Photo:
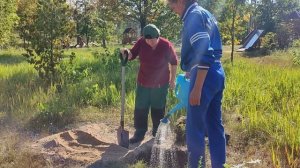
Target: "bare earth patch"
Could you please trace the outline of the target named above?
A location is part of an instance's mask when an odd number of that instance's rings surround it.
[[[116,131],[117,127],[108,126],[108,125],[100,123],[101,124],[91,124],[87,125],[74,129],[49,136],[41,139],[33,143],[31,147],[42,154],[47,158],[51,159],[54,165],[63,166],[87,166],[93,167],[93,165],[104,165],[111,162],[123,162],[129,163],[134,162],[139,155],[145,151],[150,152],[153,141],[151,136],[148,134],[141,144],[130,145],[129,149],[124,148],[118,145],[117,144],[117,136]]]
[[[117,131],[116,133],[117,126],[103,123],[99,123],[95,124],[90,124],[49,136],[41,139],[35,142],[31,145],[32,149],[37,152],[42,154],[45,158],[51,162],[54,167],[87,167],[89,168],[104,167],[110,168],[115,167],[122,168],[128,167],[127,164],[132,164],[139,160],[145,160],[146,162],[150,160],[151,150],[153,144],[154,138],[148,133],[145,139],[140,143],[132,145],[127,149],[117,145]],[[269,153],[265,147],[252,144],[247,145],[243,143],[242,139],[238,133],[234,132],[227,132],[232,135],[227,148],[227,162],[231,167],[238,168],[242,168],[246,167],[251,168],[259,168],[270,167],[271,165],[269,158],[271,157],[265,153]],[[186,163],[186,159],[181,160],[186,157],[186,146],[178,146],[177,153],[180,163],[180,167],[184,167]],[[207,166],[210,167],[209,152],[207,158]],[[133,132],[131,127],[130,134],[131,136]]]

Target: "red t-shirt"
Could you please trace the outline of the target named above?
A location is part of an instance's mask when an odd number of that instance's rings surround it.
[[[142,86],[150,88],[157,88],[169,83],[170,75],[169,64],[174,65],[178,65],[178,58],[174,49],[173,44],[166,39],[159,36],[159,41],[155,49],[152,49],[152,47],[146,43],[145,38],[140,38],[136,43],[131,50],[132,56],[132,60],[139,56],[140,65],[139,70],[137,81]]]

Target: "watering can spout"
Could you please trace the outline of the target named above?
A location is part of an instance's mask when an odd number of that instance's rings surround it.
[[[164,118],[160,120],[162,123],[166,124],[170,122],[168,118],[170,117],[170,114],[167,114]]]

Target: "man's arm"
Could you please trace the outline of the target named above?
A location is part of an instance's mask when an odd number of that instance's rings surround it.
[[[123,48],[122,47],[121,52],[124,58],[125,56],[125,51],[129,52],[128,53],[128,60],[134,60],[137,56],[139,52],[141,44],[143,39],[141,37],[134,45],[131,49]]]
[[[193,58],[192,58],[194,62],[195,63],[199,66],[204,66],[208,68],[213,64],[215,59],[212,55],[213,55],[213,50],[210,45],[211,44],[210,33],[209,24],[207,20],[203,14],[193,13],[188,19],[185,24],[186,28],[186,38],[189,42],[190,43],[186,46],[191,46],[193,51],[194,51]],[[193,66],[196,64],[192,65]]]
[[[190,96],[189,101],[192,106],[196,105],[200,105],[201,97],[202,90],[203,86],[208,70],[209,69],[198,69],[197,72],[196,80],[195,81],[194,86],[190,94]]]

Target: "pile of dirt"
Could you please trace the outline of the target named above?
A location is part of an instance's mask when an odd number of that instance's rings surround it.
[[[32,144],[32,148],[36,151],[42,154],[47,158],[50,159],[55,166],[68,166],[73,165],[94,167],[96,165],[105,165],[106,163],[117,162],[130,163],[134,162],[137,158],[146,156],[150,155],[151,149],[153,142],[152,138],[149,134],[141,143],[130,145],[129,149],[117,145],[117,139],[116,128],[114,128],[105,124],[89,124],[81,127],[56,134],[43,138],[37,141]]]

